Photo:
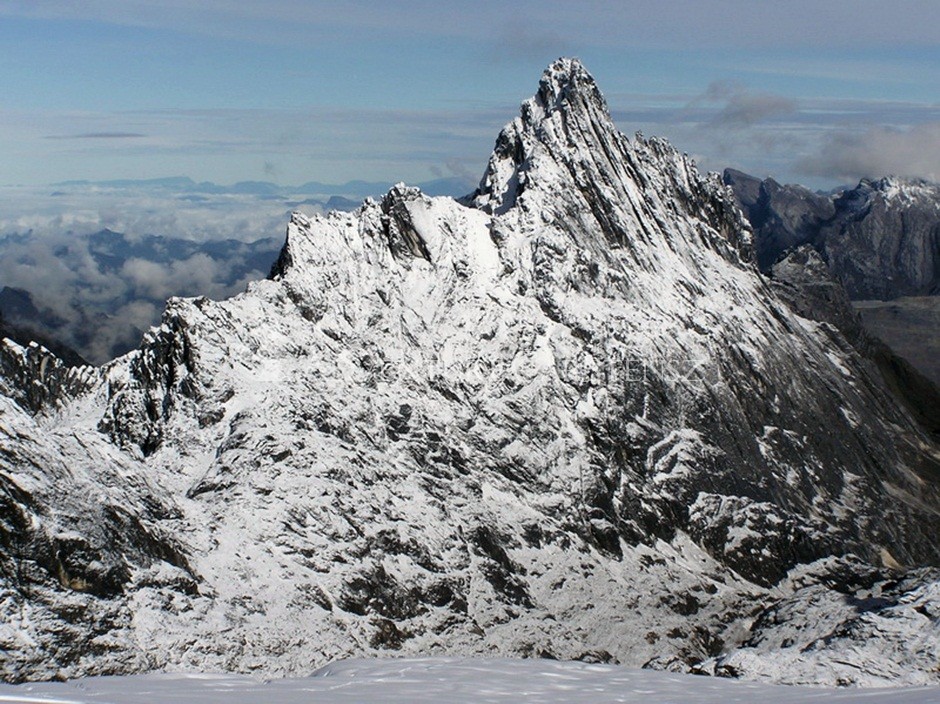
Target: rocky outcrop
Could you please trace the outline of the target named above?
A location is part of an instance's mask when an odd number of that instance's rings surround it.
[[[14,400],[27,412],[36,413],[42,410],[59,406],[90,389],[97,380],[97,373],[93,368],[86,366],[70,367],[57,356],[36,342],[30,342],[23,347],[9,338],[0,338],[0,392]]]
[[[700,664],[695,670],[704,674],[775,681],[786,671],[789,683],[810,685],[827,680],[839,686],[863,684],[882,685],[903,679],[925,685],[933,684],[935,680],[929,674],[940,656],[940,614],[937,610],[940,573],[936,570],[917,570],[902,575],[842,559],[831,559],[792,572],[788,583],[793,595],[774,603],[757,615],[744,642],[730,651]],[[850,663],[833,663],[830,654],[834,650],[853,653]],[[921,674],[911,679],[911,669]]]
[[[38,331],[27,325],[14,325],[4,318],[2,308],[0,306],[0,339],[7,338],[15,342],[22,347],[29,347],[30,343],[34,342],[50,351],[63,363],[68,366],[75,367],[89,366],[89,362],[70,347],[48,335]],[[27,292],[4,287],[0,294],[12,291],[22,294],[29,300],[29,296]]]
[[[731,187],[736,199],[746,216],[754,232],[754,246],[757,262],[761,270],[767,272],[783,253],[805,244],[818,245],[821,239],[820,230],[823,224],[833,219],[836,210],[831,197],[810,191],[800,186],[782,185],[771,178],[762,180],[733,169],[726,169],[723,174],[723,182]]]

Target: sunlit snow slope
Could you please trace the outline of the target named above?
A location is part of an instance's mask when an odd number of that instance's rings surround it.
[[[940,700],[938,687],[876,690],[822,690],[815,688],[759,684],[650,671],[632,670],[616,666],[540,660],[393,659],[378,661],[351,660],[329,665],[306,678],[263,681],[244,675],[189,675],[173,674],[83,679],[66,683],[47,683],[0,687],[0,702],[23,704],[92,704],[99,702],[130,704],[357,704],[368,701],[386,704],[515,704],[521,701],[542,704],[609,704],[642,702],[646,704],[807,704],[822,701],[832,704],[934,704]]]

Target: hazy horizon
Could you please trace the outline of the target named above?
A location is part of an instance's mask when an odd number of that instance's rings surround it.
[[[663,135],[710,171],[727,167],[819,188],[890,174],[935,178],[940,156],[940,48],[940,4],[922,0],[898,0],[888,13],[874,0],[759,4],[738,0],[661,3],[639,0],[616,4],[519,1],[510,8],[485,0],[474,5],[422,1],[377,7],[359,1],[337,5],[317,1],[277,0],[257,8],[226,0],[213,3],[93,0],[78,6],[58,0],[0,3],[0,96],[0,150],[5,156],[2,183],[40,186],[68,180],[152,179],[181,175],[217,183],[248,181],[343,183],[350,180],[419,182],[449,176],[478,179],[500,128],[517,114],[518,103],[533,94],[543,67],[562,54],[580,57],[594,74],[622,131]]]

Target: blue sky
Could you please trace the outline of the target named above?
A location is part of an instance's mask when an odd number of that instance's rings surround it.
[[[72,179],[150,178],[177,175],[225,183],[247,180],[342,182],[349,179],[424,181],[439,175],[479,175],[500,127],[516,114],[519,102],[533,93],[543,67],[558,55],[578,55],[596,77],[622,130],[664,135],[710,170],[729,166],[821,186],[892,172],[940,179],[940,3],[936,0],[787,0],[677,0],[458,2],[323,2],[319,0],[269,0],[263,4],[229,0],[84,0],[0,0],[0,184],[40,184]]]

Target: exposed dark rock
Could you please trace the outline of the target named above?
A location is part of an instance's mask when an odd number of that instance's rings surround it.
[[[903,297],[889,301],[854,301],[853,306],[860,315],[867,330],[883,341],[898,355],[908,362],[936,386],[940,387],[940,337],[937,333],[940,328],[940,296]]]
[[[858,312],[853,308],[843,287],[835,279],[814,249],[806,244],[790,252],[776,263],[771,270],[772,282],[779,296],[803,317],[832,325],[866,358],[874,364],[887,387],[924,429],[936,439],[940,438],[940,388],[867,330]]]

